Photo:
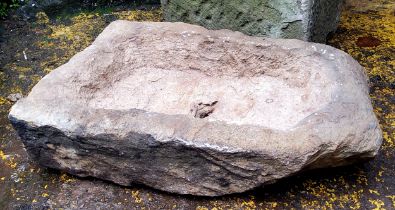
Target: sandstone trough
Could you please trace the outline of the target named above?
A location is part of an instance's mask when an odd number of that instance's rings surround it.
[[[325,45],[300,41],[252,37],[227,30],[211,31],[198,26],[181,23],[163,23],[116,21],[108,26],[89,47],[76,55],[67,63],[48,74],[35,86],[27,97],[20,100],[12,107],[9,117],[20,136],[32,159],[44,166],[62,170],[82,177],[93,176],[123,185],[139,183],[161,190],[183,194],[215,196],[245,191],[307,169],[338,166],[349,164],[357,160],[371,158],[376,155],[382,140],[381,131],[373,111],[368,92],[367,78],[362,67],[346,53]]]

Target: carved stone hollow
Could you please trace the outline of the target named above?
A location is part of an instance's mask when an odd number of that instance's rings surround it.
[[[241,33],[227,30],[211,31],[202,27],[181,23],[163,23],[116,21],[108,26],[89,47],[76,55],[67,63],[49,73],[35,86],[27,97],[19,100],[12,108],[9,117],[32,159],[44,166],[61,170],[83,177],[90,176],[112,181],[122,185],[141,183],[154,188],[175,193],[210,196],[242,192],[296,173],[306,169],[337,166],[349,164],[357,160],[375,157],[382,142],[381,130],[374,114],[368,92],[367,78],[362,67],[346,53],[328,46],[295,40],[269,39],[247,36]]]

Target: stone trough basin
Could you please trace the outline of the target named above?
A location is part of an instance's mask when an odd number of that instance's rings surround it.
[[[346,53],[328,46],[295,40],[267,39],[249,36],[227,30],[211,31],[198,26],[181,23],[163,23],[115,21],[108,26],[88,48],[74,56],[69,62],[54,70],[40,81],[26,98],[20,100],[12,107],[9,117],[13,125],[18,132],[31,158],[43,166],[62,170],[81,177],[92,176],[124,185],[139,183],[158,189],[175,193],[210,196],[241,192],[269,183],[307,169],[345,165],[357,160],[370,158],[376,155],[382,140],[381,131],[371,105],[364,69]]]

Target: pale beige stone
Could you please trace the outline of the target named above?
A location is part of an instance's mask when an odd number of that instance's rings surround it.
[[[268,39],[247,36],[240,33],[226,30],[210,31],[198,26],[181,23],[145,23],[117,21],[109,25],[99,36],[92,45],[76,55],[67,63],[51,72],[38,83],[27,97],[17,102],[10,111],[10,119],[17,130],[32,158],[45,166],[60,169],[79,176],[93,176],[125,185],[140,183],[159,189],[176,193],[213,196],[246,191],[255,187],[272,182],[305,169],[344,165],[362,159],[375,157],[382,141],[382,135],[369,98],[366,76],[362,67],[346,53],[325,45],[294,40]]]

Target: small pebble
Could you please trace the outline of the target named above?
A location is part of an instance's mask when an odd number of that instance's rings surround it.
[[[8,94],[7,99],[11,102],[15,102],[24,97],[23,96],[23,95],[19,93],[14,93],[9,95]]]

